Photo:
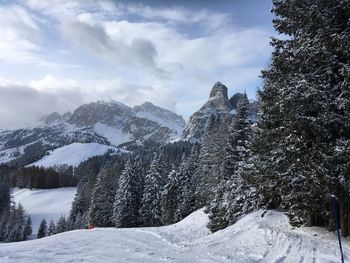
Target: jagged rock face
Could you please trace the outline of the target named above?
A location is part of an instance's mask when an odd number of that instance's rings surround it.
[[[146,102],[142,104],[142,105],[134,107],[134,113],[135,111],[137,117],[152,120],[160,124],[164,127],[167,127],[171,129],[169,130],[174,130],[179,134],[181,134],[186,124],[182,116],[178,115],[171,111],[156,106],[149,102]]]
[[[222,115],[222,119],[227,119],[227,116],[233,108],[229,100],[227,93],[227,87],[218,81],[213,87],[211,91],[209,96],[209,100],[202,106],[200,110],[196,112],[191,116],[187,125],[181,137],[182,140],[189,140],[195,142],[200,142],[205,130],[205,127],[209,118],[213,114]]]
[[[40,121],[42,121],[47,125],[51,125],[51,124],[64,122],[69,120],[72,114],[71,112],[67,112],[63,114],[62,115],[56,112],[52,112],[54,113],[47,115],[40,119]]]
[[[222,96],[226,98],[228,98],[228,91],[227,87],[222,84],[221,82],[217,82],[212,88],[210,93],[209,98],[210,99],[217,96]]]
[[[131,108],[121,103],[113,102],[108,103],[99,101],[100,102],[95,102],[88,104],[83,105],[76,109],[73,114],[69,120],[69,123],[74,124],[80,127],[92,126],[99,122],[112,126],[116,126],[120,125],[123,120],[130,118],[134,115]]]
[[[11,161],[26,154],[26,149],[35,143],[38,152],[44,153],[48,149],[53,149],[76,142],[95,142],[108,145],[113,145],[117,146],[122,144],[150,139],[160,143],[164,143],[174,139],[180,137],[182,131],[185,126],[185,122],[182,117],[168,110],[156,106],[150,103],[145,103],[133,109],[121,103],[115,102],[98,102],[82,105],[72,113],[66,113],[62,115],[55,113],[48,115],[42,119],[44,125],[35,128],[21,129],[10,131],[0,131],[0,163]],[[24,164],[36,161],[29,158],[25,157]]]
[[[212,88],[209,95],[209,99],[200,109],[191,116],[187,125],[182,134],[181,139],[196,142],[201,142],[205,129],[207,122],[209,118],[212,114],[218,115],[228,126],[231,121],[234,115],[235,115],[239,100],[245,95],[238,93],[234,94],[229,100],[228,95],[228,90],[226,86],[219,82],[217,82]],[[249,107],[250,115],[250,120],[255,123],[257,111],[258,106],[256,102],[252,102]]]
[[[240,93],[238,93],[234,94],[230,99],[230,102],[233,108],[236,109],[237,109],[239,101],[244,97],[244,94]]]

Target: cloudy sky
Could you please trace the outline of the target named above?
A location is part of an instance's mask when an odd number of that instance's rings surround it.
[[[175,0],[171,1],[157,0],[117,0],[113,1],[73,0],[0,0],[0,128],[33,124],[42,115],[55,111],[62,113],[74,109],[83,103],[99,100],[115,100],[133,106],[148,100],[160,106],[173,110],[187,118],[207,100],[211,86],[217,81],[223,82],[229,89],[229,94],[246,91],[250,98],[254,98],[257,89],[261,84],[259,77],[260,71],[268,64],[271,51],[269,44],[270,36],[275,34],[272,27],[270,9],[271,5],[270,0]]]

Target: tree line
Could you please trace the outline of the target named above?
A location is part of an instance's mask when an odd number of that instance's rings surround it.
[[[32,222],[30,217],[26,214],[24,209],[22,205],[18,203],[18,206],[12,201],[10,193],[10,186],[1,180],[0,181],[0,242],[16,242],[26,240],[32,233]]]
[[[64,165],[56,165],[52,167],[48,168],[33,166],[24,167],[20,168],[15,168],[10,166],[4,165],[0,165],[0,177],[12,187],[26,188],[33,189],[33,188],[40,189],[49,189],[54,188],[76,186],[78,179],[74,174],[74,170],[72,166]]]

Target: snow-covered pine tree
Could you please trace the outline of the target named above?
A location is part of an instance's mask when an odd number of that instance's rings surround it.
[[[115,223],[116,227],[135,227],[140,224],[139,219],[139,211],[141,207],[142,192],[143,188],[142,175],[139,170],[139,164],[138,159],[134,160],[129,159],[126,164],[120,178],[119,177],[117,192],[116,192],[113,210],[113,219]]]
[[[62,232],[68,231],[68,223],[66,217],[63,215],[62,214],[56,223],[56,229],[55,234],[60,233],[64,233]]]
[[[192,146],[191,153],[187,158],[182,158],[182,162],[179,169],[178,173],[177,173],[179,185],[178,186],[177,209],[174,216],[176,222],[184,218],[197,209],[195,199],[196,186],[195,183],[195,174],[198,167],[199,154],[200,150],[200,144],[196,144]]]
[[[25,224],[24,233],[24,239],[25,241],[28,237],[29,236],[32,234],[32,221],[30,216],[27,216],[27,219]]]
[[[25,212],[22,205],[20,204],[19,204],[17,209],[15,204],[14,202],[11,206],[9,215],[5,230],[5,234],[4,241],[7,242],[15,242],[24,240],[25,236],[24,237],[25,221]]]
[[[85,199],[83,195],[84,191],[83,189],[84,189],[83,183],[82,183],[78,186],[77,191],[77,192],[72,203],[72,207],[70,211],[69,220],[72,222],[74,222],[75,229],[79,229],[82,227],[81,222],[82,215],[85,213],[86,215],[87,204],[85,203]],[[86,224],[85,228],[87,226]]]
[[[223,116],[216,114],[212,114],[208,119],[203,137],[203,142],[200,151],[199,164],[195,174],[196,186],[196,207],[199,208],[209,204],[214,198],[214,193],[217,186],[223,179],[223,166],[225,158],[225,149],[227,142],[228,129],[227,120],[223,120]]]
[[[292,223],[298,225],[304,224],[317,225],[326,223],[329,214],[328,208],[329,194],[334,194],[339,198],[344,229],[349,228],[345,223],[349,209],[344,205],[348,199],[349,192],[343,190],[342,177],[339,167],[349,161],[339,158],[347,152],[347,147],[342,148],[343,153],[337,154],[339,144],[348,145],[350,135],[348,122],[349,116],[349,41],[350,37],[348,24],[350,9],[348,1],[341,0],[329,1],[318,0],[314,1],[306,0],[273,0],[273,11],[276,16],[273,24],[278,32],[290,36],[282,39],[273,39],[272,44],[274,51],[270,67],[263,72],[264,88],[260,93],[262,108],[255,139],[252,147],[254,167],[261,191],[269,204],[280,203],[283,208],[287,209]],[[276,190],[277,194],[270,195],[272,189]]]
[[[50,236],[56,234],[56,227],[55,223],[53,219],[51,219],[49,225],[47,232],[47,236]]]
[[[91,204],[89,210],[88,218],[90,224],[101,227],[109,227],[114,225],[113,220],[113,207],[115,195],[116,181],[115,175],[112,164],[108,163],[103,167],[98,175],[96,184],[92,194]]]
[[[47,224],[45,219],[42,219],[42,220],[39,227],[37,235],[37,238],[41,238],[46,237],[47,233]]]
[[[161,194],[163,190],[164,184],[164,179],[162,175],[163,171],[160,170],[158,166],[160,162],[159,156],[156,153],[150,167],[150,168],[146,176],[145,175],[144,190],[142,200],[142,206],[140,210],[140,217],[142,225],[149,226],[161,226]]]
[[[162,218],[161,220],[163,225],[166,225],[171,224],[175,222],[175,214],[178,208],[179,187],[179,181],[178,174],[175,167],[173,165],[173,170],[169,173],[168,178],[168,183],[164,186],[164,190],[161,194],[161,210]]]
[[[79,213],[82,219],[82,225],[78,228],[86,228],[88,223],[88,216],[89,208],[91,203],[93,190],[95,187],[98,175],[107,158],[104,156],[96,156],[80,164],[74,171],[75,177],[78,177],[79,179],[77,190],[77,192],[73,201],[72,206],[69,217],[69,221],[75,224],[76,218]]]
[[[3,182],[4,181],[3,179],[0,183],[0,217],[4,210],[8,210],[10,206],[11,202],[10,187],[7,183]]]
[[[229,135],[227,141],[226,154],[223,173],[225,180],[221,181],[215,193],[215,198],[208,208],[210,221],[209,228],[214,232],[220,229],[222,229],[235,222],[239,216],[248,212],[255,208],[253,205],[254,201],[250,200],[252,197],[250,187],[242,187],[248,183],[244,181],[244,170],[247,166],[248,159],[250,155],[249,144],[252,134],[252,130],[251,125],[248,119],[249,113],[248,114],[249,101],[245,93],[238,103],[237,113],[229,130]]]

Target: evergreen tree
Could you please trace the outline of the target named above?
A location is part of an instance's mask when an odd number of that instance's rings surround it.
[[[24,233],[25,223],[25,213],[22,205],[20,204],[19,204],[17,209],[14,203],[6,229],[6,237],[5,241],[8,242],[14,242],[21,241],[25,239]]]
[[[89,209],[89,222],[95,226],[106,227],[113,226],[113,207],[115,195],[115,189],[116,181],[115,174],[110,163],[103,168],[98,175],[97,181],[94,189],[92,194],[91,205]]]
[[[0,217],[3,211],[9,209],[11,201],[10,188],[10,186],[2,180],[1,182],[0,180]]]
[[[47,224],[45,219],[42,219],[42,220],[39,227],[37,235],[38,240],[40,238],[46,237],[47,233]]]
[[[69,228],[67,220],[65,216],[61,215],[56,224],[56,229],[55,234],[62,233],[69,230]]]
[[[227,143],[228,128],[227,121],[224,117],[218,114],[212,114],[209,119],[205,128],[205,132],[203,136],[203,142],[200,150],[199,165],[196,171],[196,207],[199,208],[209,204],[213,200],[215,189],[220,182],[224,179],[223,174],[223,165],[225,158],[225,147]]]
[[[179,172],[177,173],[179,186],[177,201],[177,209],[175,213],[175,221],[178,221],[184,218],[196,210],[195,194],[196,190],[195,178],[195,174],[198,168],[198,164],[200,148],[200,144],[196,144],[192,146],[191,154],[186,158],[182,158],[182,162],[179,169]]]
[[[141,207],[142,191],[142,182],[141,175],[137,167],[139,163],[136,160],[135,164],[132,160],[128,160],[122,173],[118,183],[118,188],[115,197],[113,215],[114,220],[116,227],[134,227],[139,225],[139,211]]]
[[[248,212],[255,208],[253,205],[254,202],[248,202],[253,196],[249,186],[245,187],[243,186],[247,184],[244,179],[244,170],[247,166],[247,163],[250,155],[249,144],[252,134],[252,130],[251,125],[248,119],[248,110],[249,102],[245,93],[238,103],[237,113],[229,130],[228,143],[226,149],[226,158],[224,168],[224,174],[225,180],[220,183],[216,191],[214,200],[209,207],[209,214],[210,222],[208,226],[213,232],[226,227],[230,224],[234,223],[239,216]]]
[[[142,199],[142,206],[140,210],[140,218],[143,225],[148,226],[161,226],[161,194],[163,190],[164,184],[164,180],[160,171],[158,165],[160,161],[158,155],[155,156],[152,162],[149,170],[145,178],[145,182],[144,191]]]
[[[51,236],[55,234],[56,234],[56,226],[54,221],[52,220],[54,219],[51,219],[49,225],[47,232],[47,236]]]
[[[31,216],[28,216],[26,222],[24,230],[24,240],[26,240],[28,236],[30,236],[32,233],[32,221],[30,217]]]
[[[91,203],[92,198],[92,194],[96,184],[97,176],[101,170],[102,167],[108,159],[106,156],[96,156],[80,164],[74,171],[74,176],[80,179],[78,185],[77,192],[73,201],[71,210],[69,216],[69,221],[75,223],[76,219],[79,214],[82,219],[82,224],[80,228],[86,228],[88,224],[88,214]]]
[[[350,113],[349,108],[350,95],[349,90],[349,67],[350,56],[348,47],[350,38],[348,21],[350,12],[350,6],[348,1],[339,0],[329,1],[318,0],[314,1],[306,0],[273,0],[273,11],[276,16],[274,26],[278,32],[289,36],[288,38],[271,40],[274,50],[270,67],[263,72],[264,87],[260,94],[262,107],[252,148],[253,153],[252,162],[256,186],[263,195],[267,206],[278,206],[287,210],[292,224],[299,225],[318,225],[327,223],[330,213],[328,209],[329,194],[336,195],[340,204],[343,235],[347,235],[349,211],[347,205],[349,194],[347,187],[348,175],[344,174],[345,168],[349,161],[347,156],[350,137],[349,118]]]
[[[171,224],[175,222],[175,214],[178,208],[179,185],[178,173],[176,171],[174,166],[173,169],[168,176],[168,182],[165,186],[163,191],[161,195],[161,210],[162,218],[161,220],[163,225]]]

